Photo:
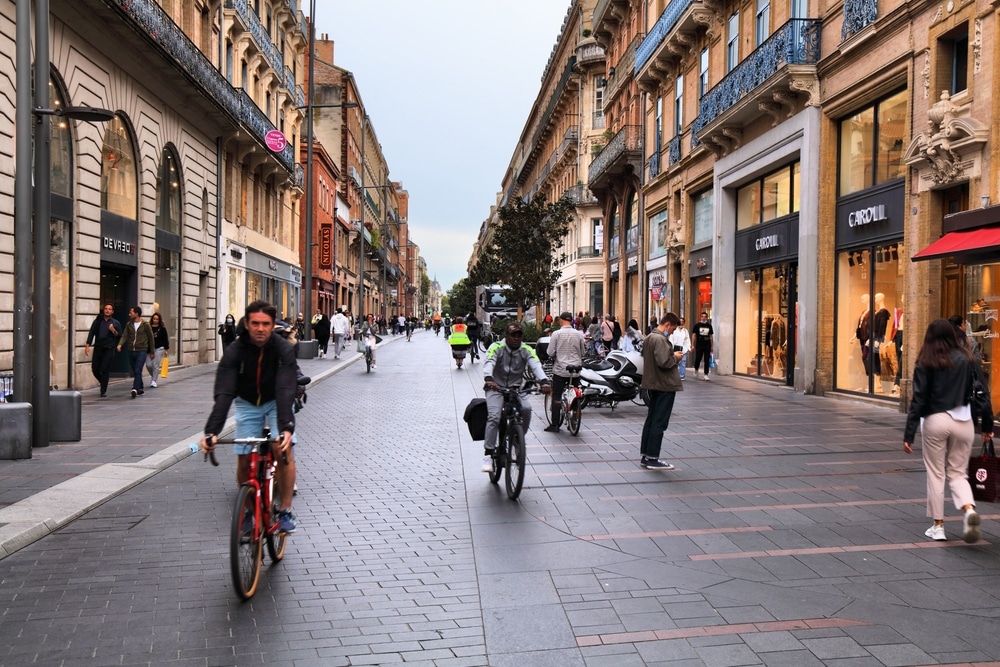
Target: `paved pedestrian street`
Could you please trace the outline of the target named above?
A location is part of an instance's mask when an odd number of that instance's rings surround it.
[[[218,469],[182,451],[208,416],[213,367],[182,370],[135,402],[123,397],[121,383],[103,400],[84,392],[85,441],[36,450],[30,462],[0,462],[0,538],[28,514],[37,520],[20,541],[7,535],[0,567],[0,665],[295,665],[578,666],[1000,665],[1000,569],[997,507],[982,503],[983,540],[970,546],[961,541],[961,517],[948,500],[947,543],[926,540],[923,460],[902,452],[903,417],[891,406],[856,400],[798,395],[783,387],[731,377],[684,381],[661,456],[678,467],[672,472],[647,471],[638,466],[638,441],[646,408],[633,404],[585,409],[580,437],[543,432],[542,396],[534,396],[525,487],[516,503],[481,472],[482,444],[472,442],[461,416],[469,399],[482,394],[481,363],[456,370],[445,339],[420,331],[409,341],[389,336],[378,351],[378,369],[368,375],[356,355],[303,362],[306,372],[318,378],[298,419],[298,527],[280,564],[266,558],[261,585],[252,601],[240,602],[229,579],[229,529],[236,490],[231,447],[223,448]],[[40,499],[75,500],[74,482],[141,467],[149,470],[117,491],[110,481],[99,499],[57,521]]]

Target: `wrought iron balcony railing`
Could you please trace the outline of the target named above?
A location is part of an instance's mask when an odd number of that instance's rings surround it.
[[[789,65],[816,65],[820,57],[820,33],[821,27],[819,19],[790,19],[749,56],[704,95],[699,105],[699,115],[692,125],[693,134],[698,135],[702,129],[761,85],[778,70]]]
[[[264,138],[268,131],[276,129],[268,118],[244,91],[234,88],[221,73],[163,10],[155,0],[105,0],[110,4],[115,5],[134,22],[136,29],[156,44],[201,87],[203,93],[211,99],[233,119],[242,124],[256,137],[261,145],[265,145]],[[302,182],[301,174],[297,167],[293,148],[290,144],[275,157],[295,177],[298,184]]]
[[[580,183],[567,189],[563,192],[562,197],[570,199],[575,205],[585,205],[589,204],[594,205],[599,204],[597,199],[585,184]]]
[[[868,25],[875,22],[878,17],[878,4],[877,0],[845,0],[843,7],[842,41],[859,32]]]
[[[680,161],[681,154],[680,149],[680,135],[677,135],[670,140],[667,145],[668,166],[675,164]]]
[[[606,89],[605,98],[605,102],[612,100],[628,81],[632,80],[634,76],[636,49],[640,41],[640,36],[636,35],[625,49],[614,66],[615,75],[609,79]]]
[[[578,256],[580,259],[595,258],[601,257],[601,253],[593,246],[580,246],[578,249]]]
[[[660,16],[655,24],[636,49],[634,72],[638,74],[655,52],[693,2],[695,0],[672,0]]]
[[[624,127],[612,138],[591,163],[588,173],[589,182],[592,183],[596,180],[613,164],[624,157],[630,152],[641,151],[641,130],[640,126],[629,125]]]
[[[659,152],[655,151],[650,156],[648,162],[648,179],[652,179],[659,175],[660,171],[660,156]]]
[[[247,26],[251,35],[275,72],[282,73],[284,68],[283,56],[278,48],[272,41],[260,19],[255,12],[250,11],[247,0],[225,0],[225,9],[234,9]]]

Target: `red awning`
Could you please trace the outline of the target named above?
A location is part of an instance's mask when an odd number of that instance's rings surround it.
[[[985,227],[977,229],[950,232],[911,257],[913,261],[927,260],[963,254],[981,254],[991,251],[1000,251],[1000,227]]]

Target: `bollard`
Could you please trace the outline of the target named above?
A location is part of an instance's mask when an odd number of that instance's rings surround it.
[[[31,450],[32,409],[31,403],[6,403],[0,403],[0,460],[30,459],[32,455]]]
[[[79,442],[82,437],[82,394],[77,391],[50,391],[50,431],[49,438],[51,442]]]

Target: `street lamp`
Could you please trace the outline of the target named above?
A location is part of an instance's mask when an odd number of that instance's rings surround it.
[[[91,122],[111,121],[115,113],[105,109],[86,107],[49,108],[50,61],[49,56],[49,0],[35,0],[35,31],[34,104],[31,91],[32,79],[28,65],[31,61],[30,0],[16,0],[16,120],[15,226],[14,359],[14,401],[26,403],[30,394],[32,406],[32,447],[49,446],[50,270],[50,115]],[[34,192],[32,198],[32,162],[34,162]],[[33,257],[34,263],[33,282],[31,267]]]
[[[305,318],[310,318],[313,276],[312,267],[312,250],[314,219],[313,166],[314,161],[313,156],[313,108],[353,108],[361,105],[352,101],[339,104],[313,104],[314,94],[315,30],[316,0],[310,0],[309,31],[308,99],[305,107],[307,111],[306,208],[305,234],[306,238],[306,251],[304,271],[306,277],[303,297]],[[310,340],[310,326],[303,326],[302,340]],[[334,271],[336,271],[336,234],[334,234]]]

